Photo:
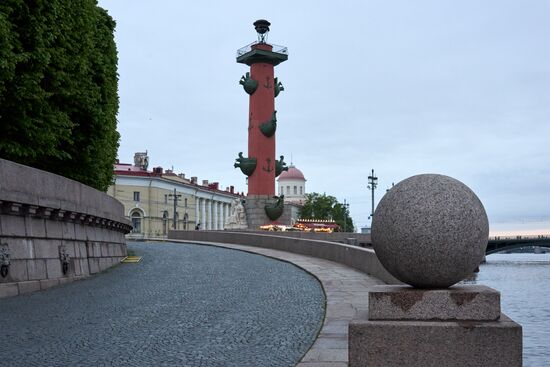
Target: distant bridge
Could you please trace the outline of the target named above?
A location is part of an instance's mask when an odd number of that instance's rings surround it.
[[[550,248],[550,235],[520,235],[516,236],[495,236],[489,237],[488,245],[486,251],[486,255],[508,250],[529,246],[534,246],[545,247]]]

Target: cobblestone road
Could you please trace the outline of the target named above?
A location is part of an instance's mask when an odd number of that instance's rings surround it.
[[[323,321],[325,302],[320,284],[310,275],[291,264],[243,252],[206,246],[167,243],[151,244],[139,243],[128,246],[137,254],[144,257],[139,264],[122,264],[99,275],[42,292],[0,300],[0,366],[251,366],[294,366],[312,344]]]

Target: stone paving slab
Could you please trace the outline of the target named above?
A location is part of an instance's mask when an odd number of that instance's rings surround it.
[[[368,311],[368,296],[369,288],[375,285],[386,284],[378,279],[343,265],[326,260],[280,251],[241,245],[193,241],[193,243],[200,243],[246,251],[286,261],[294,264],[313,274],[321,283],[325,291],[327,307],[323,326],[314,344],[297,365],[297,367],[348,367],[348,325],[351,320],[357,318],[366,318]],[[169,240],[175,243],[179,241]]]

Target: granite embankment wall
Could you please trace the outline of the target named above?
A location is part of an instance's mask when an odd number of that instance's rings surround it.
[[[9,161],[0,159],[0,297],[12,296],[47,288],[73,280],[82,278],[104,270],[120,261],[127,253],[125,234],[131,230],[130,222],[125,218],[122,204],[104,193],[72,180],[53,174]]]
[[[372,249],[321,240],[296,237],[285,234],[275,234],[278,232],[266,232],[260,233],[254,232],[204,231],[175,231],[171,230],[168,234],[168,239],[189,241],[236,244],[279,250],[333,261],[348,266],[375,277],[389,284],[402,284],[384,269]]]

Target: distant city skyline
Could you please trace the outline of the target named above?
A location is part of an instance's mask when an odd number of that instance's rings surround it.
[[[492,234],[522,230],[526,233],[550,233],[550,143],[550,63],[549,23],[550,3],[545,1],[461,1],[323,2],[229,3],[218,1],[203,3],[167,1],[160,4],[141,0],[99,0],[99,4],[117,21],[116,40],[119,53],[120,94],[119,129],[122,137],[119,152],[120,162],[132,162],[134,152],[149,150],[150,166],[174,167],[175,172],[219,182],[222,187],[234,185],[238,191],[246,191],[245,179],[232,165],[239,151],[247,152],[248,97],[237,82],[248,69],[234,61],[237,49],[257,39],[251,23],[263,17],[272,23],[268,42],[289,47],[289,60],[277,68],[277,75],[286,88],[276,100],[278,124],[277,151],[295,164],[307,177],[307,192],[324,192],[350,203],[351,214],[358,228],[367,225],[371,202],[366,179],[373,168],[380,180],[375,195],[377,203],[390,185],[420,172],[447,174],[467,184],[479,196],[488,212]]]

